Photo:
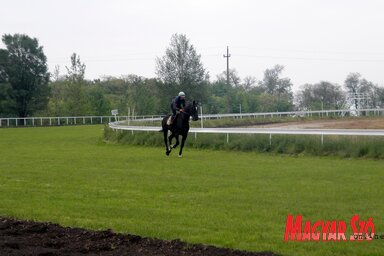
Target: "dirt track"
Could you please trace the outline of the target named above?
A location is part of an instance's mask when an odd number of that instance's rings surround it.
[[[384,118],[357,118],[353,119],[325,120],[309,120],[293,122],[279,123],[258,126],[256,127],[271,128],[277,128],[300,129],[384,129]]]
[[[22,221],[8,218],[0,217],[0,255],[107,255],[123,255],[146,256],[168,256],[179,255],[194,256],[198,255],[205,256],[221,255],[236,256],[273,256],[277,255],[270,252],[263,252],[257,253],[228,249],[196,244],[188,244],[178,240],[166,241],[157,239],[143,238],[141,236],[117,234],[111,231],[92,231],[76,228],[65,228],[55,224],[26,221]]]

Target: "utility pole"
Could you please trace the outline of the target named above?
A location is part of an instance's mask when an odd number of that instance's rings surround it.
[[[230,85],[229,80],[229,59],[231,56],[229,53],[229,48],[227,45],[227,55],[223,55],[224,58],[227,58],[227,84]]]

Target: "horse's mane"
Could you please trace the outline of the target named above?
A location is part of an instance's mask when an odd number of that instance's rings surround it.
[[[189,101],[186,101],[185,106],[186,107],[192,107],[193,105],[193,103]]]

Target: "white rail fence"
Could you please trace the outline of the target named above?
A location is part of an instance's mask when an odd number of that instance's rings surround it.
[[[378,108],[376,109],[368,109],[350,110],[352,109],[344,110],[329,110],[307,111],[301,111],[279,112],[252,113],[241,113],[219,114],[210,114],[202,116],[205,119],[218,119],[228,117],[239,118],[248,117],[252,118],[261,117],[265,118],[270,117],[272,118],[277,117],[319,117],[338,116],[342,117],[347,115],[352,116],[383,116],[384,114],[384,109]]]
[[[194,133],[196,139],[198,133],[205,133],[226,134],[227,143],[229,143],[229,134],[265,134],[269,135],[270,145],[272,142],[272,135],[280,134],[281,135],[319,135],[322,146],[324,142],[324,136],[329,135],[354,136],[384,136],[384,129],[294,129],[284,128],[286,129],[278,128],[191,128],[189,132]],[[157,132],[161,130],[161,127],[151,126],[131,126],[124,124],[127,122],[111,122],[108,126],[114,130],[120,130],[131,131],[132,135],[136,131]]]
[[[114,116],[79,116],[75,117],[37,117],[15,118],[0,118],[0,127],[8,127],[31,126],[50,126],[71,125],[75,125],[96,124],[105,124],[109,123],[113,121],[121,120],[121,119],[125,120],[129,117],[125,116],[119,116],[116,120]]]
[[[376,116],[384,116],[384,109],[361,109],[359,110],[333,110],[311,111],[301,111],[279,112],[253,113],[240,113],[218,114],[204,114],[199,116],[201,120],[228,118],[265,118],[288,117],[321,117],[338,116],[343,117],[346,113],[351,116],[357,115]],[[31,117],[19,118],[11,117],[13,118],[0,117],[0,127],[36,126],[49,126],[72,125],[97,124],[105,124],[113,122],[111,121],[116,121],[115,116],[73,116],[69,117]],[[164,117],[161,115],[146,115],[142,116],[117,116],[117,121],[121,120],[136,121],[159,121]]]

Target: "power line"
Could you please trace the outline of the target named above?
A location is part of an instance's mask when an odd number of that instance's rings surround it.
[[[297,57],[283,56],[279,56],[259,55],[242,55],[240,54],[236,56],[243,57],[261,58],[280,59],[299,60],[318,61],[322,61],[349,62],[384,62],[384,59],[353,59],[333,58],[322,58],[302,57]]]
[[[232,49],[237,48],[235,49],[242,50],[240,49],[249,50],[255,50],[259,52],[261,51],[264,52],[283,52],[298,53],[302,53],[323,54],[329,54],[336,55],[345,54],[352,55],[356,54],[363,55],[376,55],[374,56],[380,55],[384,55],[384,52],[378,52],[357,50],[353,51],[337,51],[327,50],[315,49],[311,50],[295,49],[274,48],[253,47],[251,46],[242,46],[238,45],[240,46],[232,46]],[[201,50],[205,48],[201,48],[200,50]]]

